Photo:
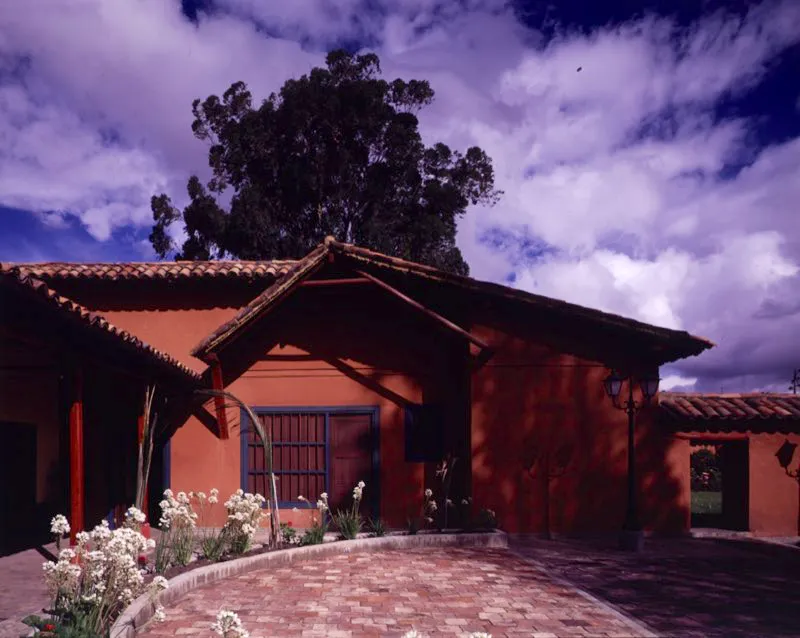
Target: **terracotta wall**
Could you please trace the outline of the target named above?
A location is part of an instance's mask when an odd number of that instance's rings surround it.
[[[392,525],[403,526],[410,513],[418,508],[426,474],[423,463],[405,463],[404,407],[407,402],[421,402],[451,395],[446,370],[453,369],[441,359],[449,356],[452,336],[383,292],[363,288],[325,297],[323,291],[311,298],[306,291],[282,304],[270,319],[248,335],[239,350],[222,357],[227,389],[251,406],[282,407],[378,406],[380,418],[381,515]],[[220,441],[193,416],[176,433],[171,440],[170,485],[173,490],[207,490],[216,486],[224,498],[240,487],[240,461],[239,410],[230,408],[227,415],[232,426],[231,439]],[[207,296],[202,300],[205,309],[191,313],[181,309],[193,303],[187,298],[175,302],[176,309],[154,310],[150,301],[128,311],[105,300],[105,315],[113,322],[189,364],[188,350],[235,312],[232,299],[221,299],[217,308],[214,299]],[[284,511],[281,518],[302,526],[302,513]],[[222,520],[222,508],[207,520],[208,524],[219,524]],[[194,360],[192,367],[200,370],[206,365]]]
[[[602,381],[609,371],[602,364],[559,352],[538,342],[534,334],[525,335],[517,328],[494,321],[492,326],[487,323],[475,327],[472,332],[498,350],[488,364],[473,375],[471,428],[473,496],[477,505],[494,509],[503,528],[511,532],[538,533],[548,531],[558,534],[613,531],[620,529],[626,508],[627,444],[627,416],[614,408],[604,393]],[[639,414],[637,426],[637,456],[643,520],[647,528],[666,532],[684,526],[686,498],[677,475],[680,470],[671,465],[676,458],[667,440],[652,423],[652,409]],[[549,525],[547,509],[549,482]],[[527,469],[537,459],[532,472]]]
[[[77,288],[67,291],[78,301],[103,314],[111,323],[134,334],[150,345],[169,354],[193,370],[204,371],[208,365],[189,354],[193,347],[203,338],[220,325],[228,320],[257,293],[249,290],[224,289],[217,284],[208,286],[206,290],[176,285],[168,287],[161,285],[129,291],[122,287],[99,290],[89,287]]]
[[[408,515],[417,508],[420,491],[432,481],[432,467],[404,461],[403,406],[405,401],[427,401],[445,396],[457,421],[449,426],[466,440],[473,457],[465,477],[477,506],[496,509],[502,526],[510,531],[539,532],[547,525],[544,506],[549,494],[551,531],[564,532],[618,530],[623,519],[626,496],[626,416],[611,406],[602,389],[606,366],[543,346],[534,334],[503,324],[501,316],[478,322],[473,332],[497,349],[495,356],[467,382],[472,403],[450,390],[459,382],[454,377],[463,342],[382,292],[356,287],[347,293],[339,292],[320,305],[303,292],[283,303],[273,317],[245,340],[246,351],[223,361],[229,389],[250,405],[278,407],[356,405],[380,407],[382,515],[395,525],[404,525]],[[109,319],[197,369],[206,367],[187,353],[193,345],[236,312],[249,296],[214,290],[200,296],[176,289],[157,300],[104,299],[92,303],[89,293],[80,296],[83,302],[102,310]],[[639,462],[643,508],[648,526],[660,530],[684,529],[688,511],[679,443],[663,437],[643,412],[638,428]],[[220,441],[195,419],[191,419],[173,436],[171,448],[171,487],[176,490],[206,490],[217,486],[224,496],[240,487],[240,440],[235,428],[229,441]],[[549,480],[542,474],[541,451],[567,448],[567,470],[551,469]],[[302,520],[298,513],[284,512],[284,520]],[[526,469],[538,455],[541,463],[530,472]],[[239,363],[257,351],[255,363]],[[238,423],[238,411],[230,410],[230,421]]]
[[[747,430],[746,425],[734,433],[716,433],[712,435],[703,432],[687,430],[671,441],[667,467],[681,485],[681,502],[686,504],[686,518],[684,527],[687,531],[691,527],[690,502],[691,495],[690,474],[690,441],[714,440],[719,441],[746,439],[748,447],[749,506],[747,512],[747,530],[756,535],[769,536],[794,536],[798,534],[800,517],[800,486],[797,480],[789,476],[779,463],[776,454],[785,441],[800,446],[800,435],[754,433]],[[800,454],[795,453],[789,471],[796,471],[800,465]]]
[[[779,464],[775,455],[785,441],[795,444],[800,444],[800,435],[753,434],[749,436],[750,459],[750,499],[749,522],[750,530],[757,535],[782,536],[796,536],[798,532],[800,489],[797,480],[787,476],[786,472]],[[796,453],[789,470],[797,470],[800,459]]]

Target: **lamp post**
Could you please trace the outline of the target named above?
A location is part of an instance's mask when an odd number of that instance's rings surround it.
[[[633,392],[634,382],[632,375],[625,378],[613,371],[603,382],[606,394],[611,398],[614,407],[625,411],[628,417],[627,476],[627,502],[626,513],[620,538],[620,549],[639,552],[643,549],[644,541],[644,535],[639,516],[636,482],[635,443],[635,421],[637,411],[645,404],[649,403],[658,391],[659,379],[657,372],[642,376],[639,381],[643,399],[638,405],[634,400]],[[627,379],[628,385],[627,400],[620,401],[623,385]]]

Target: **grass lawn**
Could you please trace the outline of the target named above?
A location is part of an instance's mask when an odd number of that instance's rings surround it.
[[[720,514],[722,511],[722,492],[700,491],[691,491],[691,512],[694,514]]]

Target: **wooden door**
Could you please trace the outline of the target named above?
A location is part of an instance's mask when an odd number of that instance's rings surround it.
[[[3,443],[0,447],[0,554],[11,553],[31,546],[37,542],[31,535],[37,532],[35,528],[36,518],[36,428],[32,424],[0,423],[0,433],[3,437]]]
[[[353,489],[360,480],[366,483],[360,510],[364,517],[374,516],[371,504],[375,502],[379,486],[373,483],[373,464],[372,460],[374,445],[372,430],[372,414],[333,414],[329,415],[330,457],[330,488],[329,501],[332,512],[350,507],[353,502],[352,495]]]
[[[723,524],[725,528],[734,530],[745,531],[749,529],[749,449],[747,441],[727,441],[721,446],[722,496],[722,514]]]

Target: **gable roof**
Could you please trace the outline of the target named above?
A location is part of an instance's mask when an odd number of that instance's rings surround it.
[[[659,397],[659,405],[662,418],[672,421],[695,424],[706,424],[710,422],[755,421],[771,420],[800,422],[800,395],[777,393],[713,394],[660,392]]]
[[[685,331],[663,328],[618,315],[490,282],[477,280],[469,277],[453,274],[428,266],[385,255],[349,244],[332,241],[333,250],[366,264],[385,268],[394,271],[407,273],[435,281],[452,284],[465,289],[498,297],[530,304],[543,309],[566,312],[611,326],[615,326],[665,339],[674,339],[691,342],[697,347],[697,354],[716,345],[710,340],[692,335]]]
[[[115,326],[101,315],[90,310],[53,290],[43,281],[23,272],[17,268],[2,268],[0,272],[0,283],[12,286],[61,313],[66,319],[75,321],[89,332],[99,336],[110,336],[117,340],[118,344],[157,365],[194,382],[201,380],[201,375],[193,371],[169,355],[153,347],[126,331]]]
[[[543,310],[580,316],[598,325],[617,328],[649,337],[663,343],[668,352],[663,363],[701,353],[715,345],[709,340],[694,336],[686,332],[657,327],[635,320],[493,283],[480,281],[468,277],[451,274],[433,267],[386,255],[350,244],[338,242],[332,237],[326,237],[325,241],[307,256],[298,262],[289,272],[259,295],[239,312],[235,317],[221,326],[195,346],[191,354],[203,359],[225,345],[244,327],[250,325],[320,265],[328,254],[340,256],[357,264],[363,264],[374,269],[385,269],[454,286],[477,293],[524,303]]]
[[[86,280],[98,281],[103,280],[113,281],[128,280],[164,280],[171,281],[195,279],[237,279],[254,280],[275,279],[284,275],[296,264],[296,260],[277,260],[245,261],[222,260],[220,261],[193,261],[106,263],[75,263],[63,262],[0,264],[0,271],[15,270],[24,275],[29,275],[45,281]]]
[[[249,325],[268,308],[288,294],[293,287],[322,264],[329,251],[327,245],[322,244],[304,258],[296,262],[292,268],[284,275],[245,306],[231,319],[221,325],[206,337],[192,349],[191,354],[202,359],[237,333]]]

